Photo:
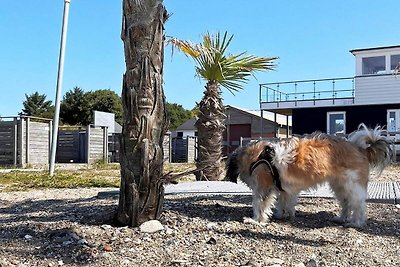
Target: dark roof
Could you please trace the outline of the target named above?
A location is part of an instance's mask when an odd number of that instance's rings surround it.
[[[259,111],[251,111],[229,105],[227,105],[225,106],[226,110],[227,110],[231,109],[236,111],[239,112],[246,114],[253,117],[260,118],[261,118],[261,112]],[[268,123],[277,125],[279,124],[275,122],[270,120],[269,119],[264,117],[263,120],[267,122]]]
[[[387,49],[396,48],[400,48],[400,45],[392,45],[394,46],[390,46],[374,47],[370,48],[356,49],[350,50],[350,52],[354,54],[354,52],[368,51],[377,50]]]
[[[194,130],[197,128],[194,125],[197,119],[195,116],[194,118],[192,118],[186,121],[178,127],[177,128],[176,130]]]

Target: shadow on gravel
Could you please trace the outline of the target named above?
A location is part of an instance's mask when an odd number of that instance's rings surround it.
[[[117,199],[115,204],[103,203],[99,203],[99,198],[95,197],[83,199],[73,200],[64,199],[62,200],[44,200],[34,201],[30,200],[19,202],[16,204],[0,208],[0,225],[5,225],[16,220],[21,221],[46,222],[53,222],[59,220],[64,220],[74,222],[79,222],[85,224],[89,224],[100,225],[105,223],[110,224],[113,215],[117,207]],[[7,219],[4,215],[10,215]]]
[[[252,217],[251,196],[241,196],[233,195],[229,196],[223,195],[202,196],[184,196],[177,198],[166,200],[169,210],[173,210],[188,217],[197,217],[206,219],[212,222],[225,222],[232,221],[243,222],[243,217]],[[305,200],[301,200],[296,209],[299,210],[299,206],[303,206],[313,211],[297,211],[295,219],[287,221],[283,221],[273,220],[273,223],[284,224],[306,231],[312,229],[335,227],[339,227],[346,228],[331,221],[336,214],[336,211],[323,210],[325,209],[319,205],[325,202],[337,203],[333,199],[318,199],[318,204],[314,203],[309,199]],[[371,235],[384,236],[398,236],[400,225],[399,220],[395,220],[396,210],[393,213],[387,212],[381,216],[377,213],[374,217],[370,215],[364,227],[354,229],[357,231]],[[372,204],[375,210],[381,210],[381,207],[389,204]]]
[[[84,238],[72,228],[70,222],[82,225],[94,225],[111,224],[112,218],[117,207],[118,195],[112,195],[75,200],[53,200],[25,201],[14,204],[1,202],[0,213],[0,255],[18,255],[23,259],[26,255],[33,256],[39,259],[52,258],[62,259],[65,264],[71,261],[80,265],[88,264],[93,258],[93,251],[100,248],[77,243]],[[232,196],[223,195],[203,196],[170,196],[165,197],[165,210],[191,218],[201,218],[211,222],[242,222],[244,217],[252,217],[251,196],[238,195]],[[292,242],[312,246],[321,246],[330,241],[320,240],[311,240],[300,238],[290,232],[285,232],[290,226],[297,230],[306,231],[310,229],[342,227],[332,223],[333,212],[324,210],[319,204],[324,204],[327,200],[322,200],[316,204],[311,201],[301,201],[299,205],[307,211],[299,211],[294,221],[281,222],[273,221],[274,227],[278,228],[278,233],[270,233],[266,231],[256,231],[254,226],[248,226],[240,227],[236,230],[214,230],[233,237],[240,236],[250,239],[260,239]],[[396,214],[391,214],[389,208],[386,213],[381,212],[382,205],[374,204],[374,212],[364,228],[356,230],[370,235],[383,236],[398,236],[399,221],[395,219]],[[41,224],[43,222],[53,224]]]
[[[17,259],[35,258],[40,264],[37,266],[48,266],[42,264],[54,264],[54,261],[62,261],[62,264],[86,265],[94,260],[93,255],[100,249],[93,244],[89,244],[74,228],[75,223],[82,225],[96,225],[111,224],[112,219],[117,206],[117,200],[112,205],[110,199],[106,200],[95,197],[86,199],[72,200],[45,200],[33,201],[29,200],[13,204],[2,202],[2,207],[0,209],[0,242],[2,245],[0,248],[0,254],[4,256],[11,255]],[[3,266],[1,260],[0,266]]]

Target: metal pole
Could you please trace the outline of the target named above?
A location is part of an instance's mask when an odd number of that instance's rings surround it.
[[[68,25],[68,21],[70,0],[64,0],[64,7],[63,20],[61,40],[58,71],[57,84],[55,104],[55,110],[53,122],[52,142],[51,147],[51,154],[49,168],[49,175],[52,176],[54,175],[55,163],[56,152],[59,121],[60,105],[60,97],[63,77],[64,63],[65,50],[67,33]]]

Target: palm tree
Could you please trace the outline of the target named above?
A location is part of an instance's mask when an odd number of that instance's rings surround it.
[[[117,222],[123,225],[135,226],[152,219],[157,219],[160,215],[164,197],[163,178],[163,153],[162,146],[164,135],[167,129],[165,102],[163,86],[164,36],[164,23],[168,17],[162,0],[123,0],[123,22],[121,36],[124,43],[126,71],[123,77],[122,99],[123,105],[123,125],[120,154],[121,174],[121,181],[119,203],[116,218]]]
[[[196,175],[197,180],[219,180],[223,171],[222,164],[222,155],[223,133],[225,128],[224,121],[225,118],[220,86],[226,89],[233,94],[238,91],[243,89],[244,84],[248,81],[249,76],[254,75],[254,72],[262,70],[274,70],[276,57],[258,57],[253,55],[249,55],[245,52],[234,55],[228,54],[227,50],[233,38],[233,35],[229,36],[226,31],[222,37],[219,32],[214,36],[207,33],[203,35],[203,42],[199,44],[172,38],[168,41],[189,57],[193,58],[196,64],[196,74],[201,78],[207,81],[205,88],[204,95],[199,105],[198,119],[195,125],[198,131],[198,146],[199,152],[196,166],[199,171]]]

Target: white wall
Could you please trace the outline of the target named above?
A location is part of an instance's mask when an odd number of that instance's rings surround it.
[[[191,136],[195,136],[195,130],[176,130],[178,131],[174,131],[171,133],[171,137],[173,138],[177,136],[177,132],[183,132],[183,137]]]
[[[381,104],[400,103],[400,76],[392,75],[377,76],[371,75],[373,76],[355,77],[355,105],[374,104]]]

